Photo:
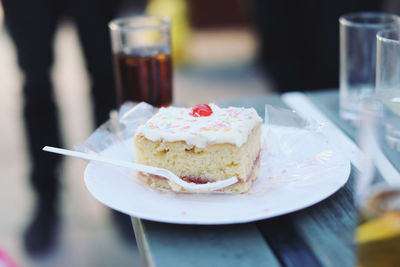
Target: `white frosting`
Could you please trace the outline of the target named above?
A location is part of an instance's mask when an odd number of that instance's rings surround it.
[[[141,135],[150,140],[155,141],[164,141],[168,142],[185,141],[188,145],[192,145],[200,148],[204,148],[209,144],[215,144],[230,143],[239,147],[247,142],[249,135],[253,128],[259,124],[262,120],[253,108],[239,108],[235,107],[221,108],[213,104],[209,104],[213,112],[210,116],[202,117],[195,117],[190,114],[192,109],[188,108],[169,107],[163,108],[142,126],[138,127],[136,134]]]

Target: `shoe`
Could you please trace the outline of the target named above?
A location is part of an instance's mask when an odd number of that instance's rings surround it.
[[[27,253],[31,256],[40,256],[49,252],[53,248],[56,243],[57,233],[58,235],[59,218],[58,214],[53,206],[44,203],[40,203],[37,207],[36,211],[31,222],[28,226],[24,234],[24,246]]]
[[[118,232],[120,236],[126,243],[130,245],[134,245],[136,244],[136,240],[134,234],[134,232],[130,216],[124,214],[114,210],[111,211],[111,212],[113,220],[116,226]]]

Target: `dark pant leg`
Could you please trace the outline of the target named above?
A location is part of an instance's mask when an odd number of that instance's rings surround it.
[[[109,112],[116,107],[116,95],[112,62],[110,37],[107,24],[111,20],[113,16],[119,1],[100,0],[70,0],[70,13],[73,17],[77,25],[79,35],[92,84],[92,94],[96,124],[97,126],[106,121],[109,117]],[[135,243],[132,231],[132,225],[129,216],[123,214],[115,211],[112,214],[118,230],[121,236],[130,243]]]
[[[25,79],[23,87],[23,113],[27,139],[27,143],[32,162],[31,181],[40,199],[52,202],[56,198],[58,190],[57,167],[59,161],[59,157],[42,151],[42,147],[46,145],[61,146],[60,130],[57,117],[58,115],[54,100],[52,87],[49,76],[49,71],[53,61],[53,39],[56,26],[57,11],[52,0],[39,0],[35,1],[27,0],[4,0],[3,2],[6,24],[16,47],[18,62]]]
[[[69,5],[69,11],[76,23],[80,40],[83,50],[87,68],[91,79],[91,91],[93,102],[96,125],[98,126],[104,122],[109,118],[109,112],[116,107],[116,96],[113,67],[112,62],[110,37],[108,27],[108,23],[113,16],[119,1],[95,0],[70,0]]]
[[[253,21],[258,34],[260,44],[258,57],[258,61],[268,74],[272,76],[278,90],[286,90],[294,87],[295,80],[298,80],[294,58],[296,55],[293,42],[293,27],[296,27],[292,22],[296,20],[294,17],[294,12],[291,6],[291,1],[283,0],[276,1],[274,0],[252,0],[252,14]]]

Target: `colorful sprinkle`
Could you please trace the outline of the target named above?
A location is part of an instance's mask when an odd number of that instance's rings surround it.
[[[216,105],[210,104],[212,112],[208,117],[194,117],[189,114],[192,109],[179,108],[173,107],[163,108],[144,125],[137,128],[137,133],[143,135],[147,138],[153,141],[157,141],[164,140],[169,142],[178,141],[185,141],[189,144],[199,147],[204,147],[209,143],[231,143],[240,146],[247,141],[248,135],[253,128],[261,122],[261,118],[259,117],[254,109],[238,108],[231,107],[224,109],[220,108]]]

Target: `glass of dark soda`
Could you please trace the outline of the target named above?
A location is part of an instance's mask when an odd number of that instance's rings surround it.
[[[169,19],[160,17],[146,16],[136,16],[113,20],[109,23],[109,27],[111,35],[112,46],[117,87],[118,103],[120,105],[127,101],[139,102],[143,101],[158,107],[171,105],[172,101],[172,86],[173,68],[171,56],[171,46],[170,23]]]

